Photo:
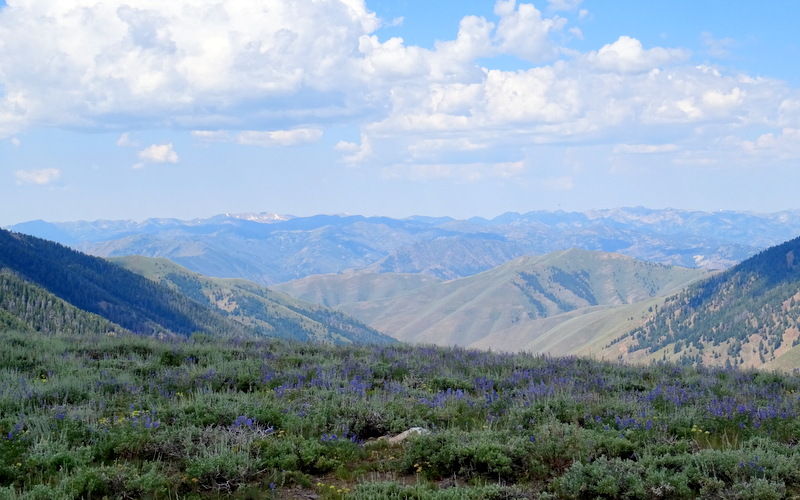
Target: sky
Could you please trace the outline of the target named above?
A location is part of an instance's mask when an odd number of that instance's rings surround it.
[[[412,215],[493,217],[509,211],[558,210],[576,211],[633,206],[695,210],[734,210],[767,213],[800,208],[800,45],[798,0],[742,1],[541,0],[530,3],[507,0],[247,0],[0,0],[0,227],[37,219],[57,221],[167,217],[194,219],[222,213],[268,212],[301,216],[342,213],[404,217]]]

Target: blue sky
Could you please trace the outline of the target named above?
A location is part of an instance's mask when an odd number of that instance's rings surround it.
[[[227,212],[271,212],[287,214],[349,213],[402,217],[414,214],[491,217],[507,211],[574,210],[636,206],[768,212],[800,208],[793,186],[800,185],[800,43],[795,24],[800,15],[800,2],[575,0],[525,2],[472,0],[457,2],[330,0],[200,0],[165,2],[158,0],[7,0],[0,9],[0,226],[36,219],[52,221],[170,217],[189,219]]]

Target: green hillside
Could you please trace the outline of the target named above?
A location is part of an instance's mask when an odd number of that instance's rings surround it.
[[[556,354],[571,353],[596,337],[623,332],[617,328],[620,323],[608,322],[606,330],[598,331],[599,318],[620,313],[616,310],[659,295],[666,295],[707,274],[703,271],[640,261],[617,254],[572,249],[535,257],[523,257],[476,275],[444,282],[432,280],[426,284],[411,280],[407,275],[383,275],[379,278],[367,273],[355,273],[308,278],[280,285],[279,289],[292,295],[334,306],[403,341],[466,346],[514,351],[526,350]],[[560,342],[540,341],[558,326]],[[365,294],[361,300],[357,291],[370,289],[365,283],[380,283],[371,294]],[[595,321],[583,322],[575,319],[590,313]]]
[[[0,269],[0,330],[35,331],[45,333],[85,334],[102,332],[106,333],[126,331],[125,329],[98,315],[81,310],[40,287],[24,280],[8,269]]]
[[[619,337],[608,348],[616,351],[631,359],[668,359],[690,364],[747,366],[751,367],[764,366],[786,369],[798,366],[800,341],[800,237],[761,252],[724,272],[697,283],[652,308],[642,325]]]
[[[439,278],[423,274],[398,273],[392,272],[376,272],[362,270],[337,274],[328,274],[314,275],[289,282],[272,285],[271,289],[287,293],[304,301],[315,303],[331,307],[341,306],[347,304],[385,299],[402,295],[420,288],[442,282]]]
[[[53,329],[60,325],[74,331],[98,329],[102,331],[125,329],[135,333],[188,335],[197,332],[231,335],[253,334],[251,330],[194,301],[182,294],[153,282],[100,258],[89,256],[52,242],[29,236],[0,230],[0,270],[4,272],[3,307],[5,322],[34,329]],[[25,311],[20,310],[20,301],[26,303]],[[76,308],[90,314],[78,314]]]
[[[300,340],[341,344],[350,343],[393,343],[397,340],[380,333],[374,329],[338,311],[304,302],[249,281],[241,279],[210,278],[188,270],[166,259],[132,256],[109,259],[114,263],[154,281],[158,282],[184,294],[198,302],[212,307],[227,317],[263,335]]]

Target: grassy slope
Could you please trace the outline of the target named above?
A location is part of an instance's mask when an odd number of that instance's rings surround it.
[[[151,280],[164,283],[224,312],[234,319],[266,335],[322,342],[345,343],[355,342],[366,343],[386,343],[394,340],[339,312],[310,304],[243,279],[210,278],[188,270],[166,259],[157,259],[138,256],[111,258],[110,260]]]
[[[704,275],[704,271],[670,267],[637,261],[621,255],[572,249],[536,257],[523,257],[477,275],[445,282],[419,283],[403,288],[409,281],[406,275],[388,275],[380,278],[384,282],[372,297],[362,301],[353,300],[356,290],[362,288],[365,281],[376,279],[365,273],[325,276],[323,285],[318,285],[314,277],[285,284],[280,288],[288,293],[303,293],[334,306],[401,340],[446,345],[457,345],[513,351],[521,350],[562,354],[578,352],[581,346],[597,338],[611,338],[627,325],[626,317],[642,317],[635,306],[628,311],[629,304],[674,291]],[[571,274],[584,273],[586,285],[598,305],[594,305],[571,289],[552,282],[554,268]],[[554,300],[548,299],[536,291],[527,296],[520,287],[520,272],[535,275],[540,283],[548,283],[548,291]],[[545,314],[535,314],[532,298],[540,302]],[[337,295],[337,283],[350,292]],[[575,309],[565,312],[564,303]]]
[[[290,282],[273,285],[271,289],[287,293],[304,301],[335,307],[346,304],[371,301],[399,296],[418,288],[440,282],[438,278],[421,274],[391,273],[381,273],[357,271],[338,274],[315,275]]]
[[[598,359],[617,359],[619,353],[605,348],[610,341],[629,330],[641,317],[649,305],[659,299],[647,299],[630,305],[589,307],[547,318],[532,321],[516,327],[494,333],[471,346],[477,348],[498,348],[503,345],[508,351],[542,352],[554,355],[577,355],[594,357]]]

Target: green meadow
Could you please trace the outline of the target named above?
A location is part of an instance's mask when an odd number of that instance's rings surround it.
[[[131,335],[58,335],[0,332],[0,498],[51,499],[88,498],[238,498],[399,499],[790,498],[800,496],[800,376],[733,369],[690,368],[667,364],[631,366],[572,357],[560,358],[425,346],[336,346],[267,339],[224,339],[201,335],[163,339]],[[388,439],[416,426],[422,430],[399,442]]]

